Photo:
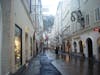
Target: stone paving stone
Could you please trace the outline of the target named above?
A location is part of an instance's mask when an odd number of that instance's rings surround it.
[[[41,56],[40,61],[41,67],[40,71],[41,75],[61,75],[59,71],[51,64],[51,59],[50,61],[46,55],[42,55],[44,56]]]
[[[87,59],[79,57],[66,54],[61,53],[63,54],[59,54],[61,55],[60,58],[58,54],[57,59],[55,54],[56,53],[54,53],[50,51],[48,51],[47,54],[48,58],[53,59],[54,59],[52,62],[52,63],[59,71],[62,75],[100,75],[100,63],[99,62],[95,62],[92,60]]]
[[[32,59],[28,67],[23,70],[25,71],[21,71],[14,74],[15,75],[61,75],[61,74],[51,63],[51,59],[47,59],[49,58],[44,54],[46,53],[41,54],[43,53],[39,54],[36,58]]]

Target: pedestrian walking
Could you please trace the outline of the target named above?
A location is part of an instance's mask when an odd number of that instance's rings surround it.
[[[58,54],[58,47],[56,47],[55,52],[55,54]]]

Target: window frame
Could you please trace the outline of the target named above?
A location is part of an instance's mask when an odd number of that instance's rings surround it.
[[[89,14],[86,14],[85,17],[85,26],[89,26],[90,22],[90,18]]]
[[[22,50],[23,52],[22,47],[22,28],[21,28],[16,24],[15,23],[15,28],[18,28],[20,31],[20,38],[21,42],[20,40],[21,45],[19,46],[21,46],[20,50],[21,48],[20,53],[21,56],[20,57],[20,64],[18,65],[21,65],[16,67],[19,68],[22,66],[23,62],[23,55]],[[15,56],[15,62],[16,66],[18,63],[16,62],[17,60]],[[16,36],[16,31],[15,29],[14,39]],[[15,52],[15,49],[14,50]]]
[[[100,21],[100,8],[96,8],[95,11],[95,20],[96,22]]]

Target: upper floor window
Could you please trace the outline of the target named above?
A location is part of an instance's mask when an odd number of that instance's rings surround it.
[[[95,17],[96,21],[100,20],[100,9],[98,8],[96,8],[95,11]]]
[[[85,24],[88,25],[89,25],[89,14],[86,15]]]

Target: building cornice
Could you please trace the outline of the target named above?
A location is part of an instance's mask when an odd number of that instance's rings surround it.
[[[93,30],[93,28],[100,26],[100,21],[98,22],[96,22],[90,26],[90,25],[86,27],[83,29],[81,29],[72,34],[72,36],[74,36],[82,34],[86,32],[91,32],[89,31]]]
[[[80,37],[78,36],[84,33],[89,32],[93,30],[93,28],[98,27],[100,26],[100,21],[97,22],[96,21],[93,25],[85,27],[84,29],[81,29],[73,33],[68,36],[65,36],[67,37],[63,39],[65,40],[72,39],[74,36],[75,38]],[[78,37],[75,37],[76,36]]]

